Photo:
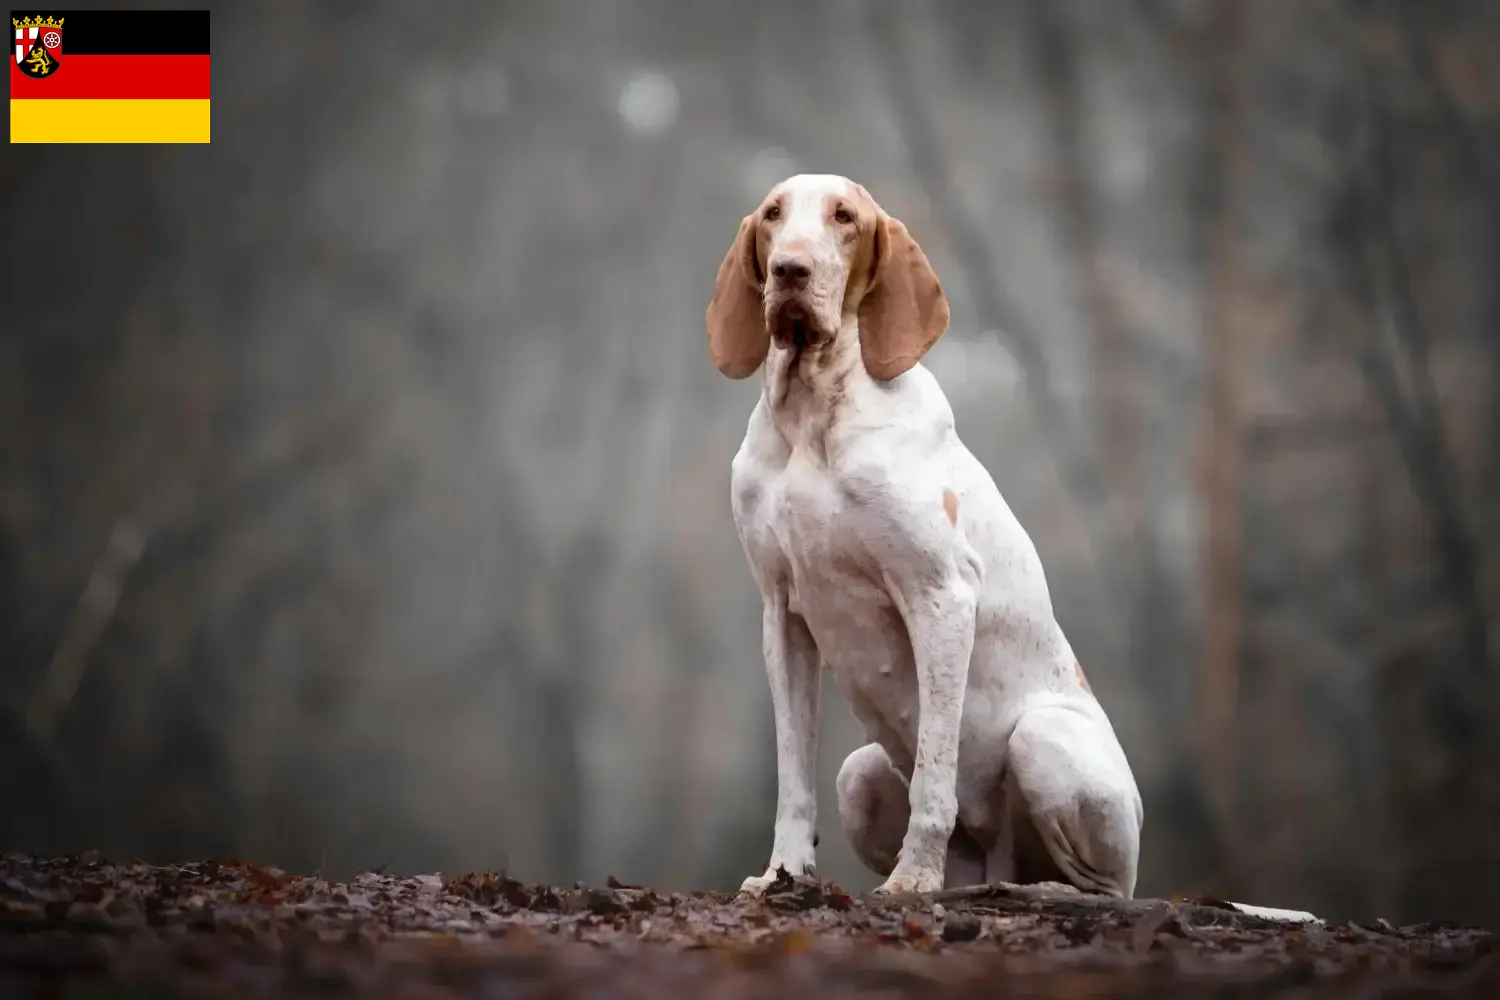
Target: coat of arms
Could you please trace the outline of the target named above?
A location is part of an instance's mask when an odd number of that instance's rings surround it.
[[[15,31],[15,57],[20,70],[27,75],[36,78],[44,78],[54,74],[61,64],[62,34],[64,18],[29,16],[12,20]]]

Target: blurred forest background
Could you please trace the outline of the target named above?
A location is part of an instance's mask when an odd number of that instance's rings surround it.
[[[214,13],[214,142],[208,147],[12,147],[0,160],[6,312],[0,358],[0,848],[173,859],[231,855],[323,872],[506,869],[527,880],[622,879],[676,888],[731,887],[765,863],[775,798],[772,720],[760,654],[758,601],[729,517],[727,471],[760,385],[724,381],[708,363],[702,313],[736,224],[774,182],[800,170],[854,175],[919,238],[949,290],[954,324],[927,359],[952,399],[963,438],[988,467],[1041,550],[1061,618],[1130,756],[1147,804],[1141,894],[1204,891],[1327,914],[1500,921],[1500,401],[1500,5],[1486,0],[1118,0],[1102,2],[544,0],[429,4],[350,1],[219,6]],[[831,780],[858,731],[830,683],[821,750],[821,870],[853,888],[873,886],[838,833]]]

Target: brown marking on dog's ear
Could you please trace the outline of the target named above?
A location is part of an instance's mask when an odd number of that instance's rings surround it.
[[[758,246],[758,212],[742,219],[738,233],[720,265],[713,296],[706,313],[710,355],[715,366],[726,376],[733,379],[742,379],[754,373],[764,362],[769,351],[770,337],[763,311],[763,285]]]
[[[859,331],[863,361],[868,373],[880,382],[894,379],[917,364],[949,324],[949,307],[943,287],[922,250],[901,222],[877,209],[873,236],[873,278],[858,307]]]
[[[945,488],[942,495],[943,503],[944,508],[951,526],[956,524],[958,509],[958,499],[952,488]]]
[[[1088,681],[1080,662],[1075,664],[1075,669],[1077,678],[1085,691],[1092,695],[1093,694],[1091,686]]]

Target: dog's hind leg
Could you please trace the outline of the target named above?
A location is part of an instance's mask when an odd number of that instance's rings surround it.
[[[1024,810],[1045,852],[1071,883],[1084,890],[1125,898],[1133,897],[1137,876],[1142,810],[1137,788],[1112,733],[1101,732],[1098,722],[1075,710],[1056,706],[1032,709],[1021,716],[1008,744],[1008,765],[1019,808]]]

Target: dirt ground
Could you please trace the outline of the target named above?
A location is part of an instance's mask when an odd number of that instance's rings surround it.
[[[1382,922],[1295,928],[1240,914],[1212,900],[1112,902],[1058,887],[1000,887],[898,901],[849,896],[830,884],[785,879],[758,902],[725,894],[669,895],[626,885],[566,889],[531,886],[497,875],[395,877],[370,871],[345,884],[230,860],[176,865],[114,864],[88,853],[59,860],[9,854],[0,860],[0,996],[7,997],[458,997],[776,998],[1050,996],[1500,996],[1500,932],[1435,925],[1396,928]]]

